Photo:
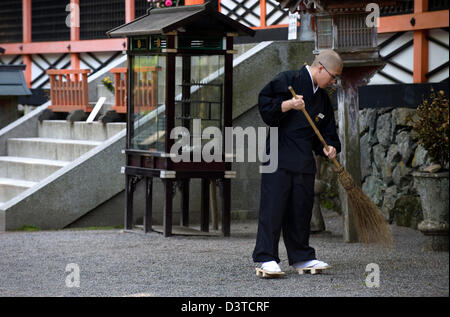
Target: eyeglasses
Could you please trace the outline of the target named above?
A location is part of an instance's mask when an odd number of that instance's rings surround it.
[[[331,74],[324,65],[320,62],[319,63],[325,70],[334,80],[339,81],[341,80],[341,77],[340,76]]]

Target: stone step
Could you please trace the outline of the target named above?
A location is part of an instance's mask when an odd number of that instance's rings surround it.
[[[22,180],[7,178],[0,178],[0,204],[1,204],[11,199],[26,190],[37,184],[37,182],[26,181]]]
[[[96,122],[88,123],[80,121],[72,122],[64,120],[45,120],[38,124],[38,136],[42,138],[70,139],[81,140],[103,141],[113,136],[122,130],[126,128],[126,123],[122,122],[113,122],[104,124],[100,122]]]
[[[20,179],[28,181],[39,181],[45,178],[51,174],[55,172],[69,163],[68,161],[63,161],[39,159],[33,158],[9,156],[0,157],[0,177]]]
[[[98,141],[74,140],[46,138],[11,138],[7,140],[7,152],[8,156],[36,158],[51,160],[70,161],[74,160],[95,147],[102,143]]]

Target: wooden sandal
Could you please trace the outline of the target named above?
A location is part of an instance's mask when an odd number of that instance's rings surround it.
[[[311,275],[320,274],[325,270],[332,268],[331,266],[326,266],[324,267],[308,267],[296,269],[299,274],[301,275],[309,272]]]
[[[285,274],[285,272],[278,272],[268,271],[261,268],[255,268],[256,272],[256,274],[258,277],[267,278],[276,278],[283,277]]]

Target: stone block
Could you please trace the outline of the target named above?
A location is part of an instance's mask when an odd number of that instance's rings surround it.
[[[361,179],[363,180],[368,176],[371,174],[371,163],[372,149],[370,145],[369,144],[369,133],[366,133],[361,137],[360,142],[360,150],[361,172]]]
[[[399,152],[399,146],[396,144],[391,144],[387,152],[385,164],[391,167],[393,167],[398,163],[401,161],[402,157],[400,153]]]
[[[377,113],[376,109],[368,109],[368,110],[366,114],[367,119],[366,120],[369,130],[369,139],[368,141],[370,145],[375,145],[378,141],[376,133],[377,121]]]
[[[362,189],[367,196],[377,205],[378,205],[382,202],[383,196],[383,188],[385,187],[382,181],[379,179],[373,176],[368,176],[362,186]]]
[[[386,155],[386,150],[384,146],[380,144],[377,144],[372,148],[373,152],[373,156],[374,162],[377,168],[380,170],[385,163]]]
[[[392,116],[391,113],[386,113],[381,115],[380,115],[377,120],[377,126],[376,135],[379,142],[381,144],[386,147],[387,147],[392,143],[393,137],[394,128],[392,120]]]
[[[388,164],[382,165],[381,172],[383,182],[387,185],[391,185],[393,181],[393,177],[392,174],[393,174],[391,166]]]
[[[412,156],[416,147],[416,145],[413,141],[411,135],[406,131],[402,131],[396,135],[396,143],[398,146],[398,151],[401,155],[401,159],[405,164],[409,163],[412,158]]]
[[[400,188],[404,188],[406,186],[411,186],[412,184],[412,177],[411,175],[412,169],[407,167],[401,160],[394,169],[392,173],[393,182]]]
[[[428,153],[425,149],[421,144],[418,144],[418,145],[414,153],[414,156],[412,160],[411,166],[415,168],[416,168],[428,163],[429,161],[428,157]]]
[[[393,121],[394,121],[396,126],[405,126],[412,127],[413,123],[409,120],[407,119],[410,117],[414,120],[417,118],[415,109],[405,108],[397,108],[392,111]]]
[[[388,187],[385,191],[382,205],[381,210],[386,220],[392,220],[393,218],[393,211],[397,197],[398,193],[397,192],[397,187],[398,186],[395,185]]]

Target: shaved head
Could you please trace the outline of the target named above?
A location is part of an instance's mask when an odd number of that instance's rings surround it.
[[[327,69],[337,71],[341,70],[343,67],[343,62],[341,58],[338,53],[333,50],[329,49],[320,52],[315,58],[312,64],[313,67],[317,67],[322,63]]]

